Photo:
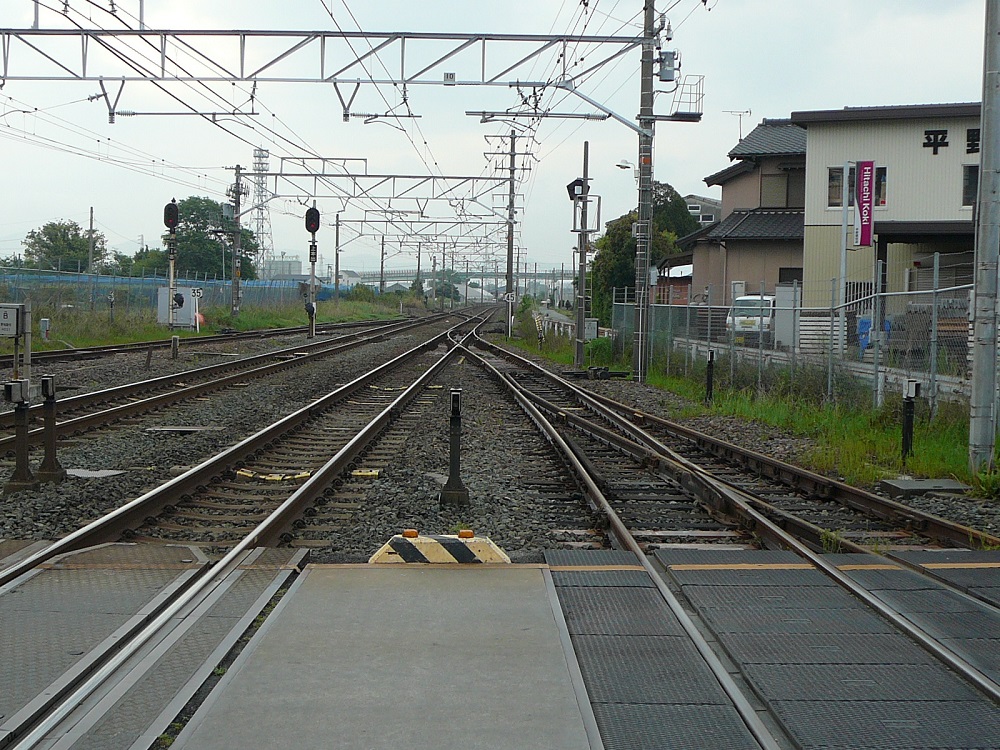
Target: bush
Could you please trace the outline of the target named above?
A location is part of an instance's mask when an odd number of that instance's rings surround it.
[[[355,302],[363,302],[374,303],[376,299],[376,295],[373,289],[367,285],[357,284],[352,287],[350,294],[348,295],[348,299]]]

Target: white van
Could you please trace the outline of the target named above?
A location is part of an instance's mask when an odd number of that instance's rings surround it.
[[[757,345],[763,333],[763,344],[771,345],[776,305],[774,295],[747,295],[736,298],[728,313],[726,321],[727,332],[731,333],[736,344]]]

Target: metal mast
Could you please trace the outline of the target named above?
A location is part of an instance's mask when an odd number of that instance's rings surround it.
[[[645,0],[641,66],[640,108],[638,122],[640,129],[638,155],[639,184],[638,191],[638,219],[636,223],[635,298],[633,356],[633,376],[637,382],[645,382],[647,376],[648,336],[648,314],[649,310],[648,289],[649,265],[651,245],[652,193],[652,156],[654,135],[653,88],[655,31],[655,12],[653,0]]]
[[[515,213],[515,179],[516,135],[515,131],[511,129],[510,138],[508,199],[507,246],[506,293],[516,293],[513,282]]]
[[[976,230],[973,346],[970,409],[969,464],[972,473],[992,468],[996,435],[997,339],[998,262],[1000,254],[1000,140],[1000,126],[997,121],[1000,111],[1000,11],[992,0],[986,3],[983,97],[981,113],[981,148],[977,208],[978,225]]]
[[[259,270],[262,278],[271,278],[273,274],[274,249],[268,205],[271,195],[266,186],[266,174],[269,170],[269,151],[257,147],[254,151],[253,174],[253,210],[250,221],[250,227],[254,234],[260,248],[260,265]]]

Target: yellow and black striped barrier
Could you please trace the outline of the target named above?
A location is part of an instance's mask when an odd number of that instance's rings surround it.
[[[471,530],[462,530],[456,535],[419,535],[416,529],[407,529],[401,534],[394,536],[368,560],[370,564],[395,563],[455,564],[510,563],[509,557],[487,537],[476,537]]]

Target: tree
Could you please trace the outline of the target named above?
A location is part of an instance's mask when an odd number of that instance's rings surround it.
[[[131,274],[135,276],[152,276],[158,274],[165,275],[168,267],[168,263],[167,252],[162,249],[150,249],[148,245],[133,255],[131,269]]]
[[[185,275],[200,274],[228,278],[232,276],[233,245],[235,226],[233,220],[223,219],[223,204],[206,197],[191,196],[178,202],[179,219],[175,234],[177,254],[175,264],[177,272]],[[255,261],[260,251],[259,244],[251,231],[244,227],[241,231],[241,278],[252,279],[257,278]],[[170,235],[165,233],[163,240],[165,248]],[[167,267],[165,263],[160,268]]]
[[[107,255],[106,239],[100,232],[94,232],[93,262],[94,268],[89,268],[90,252],[90,236],[73,220],[59,220],[47,223],[39,229],[30,231],[22,243],[25,250],[25,266],[35,268],[85,272],[90,270],[99,271]]]
[[[637,210],[605,223],[605,233],[594,242],[597,250],[590,268],[592,277],[590,293],[592,297],[592,312],[606,327],[611,324],[612,297],[615,288],[635,288],[635,268],[636,242],[632,234],[632,225],[638,218]],[[686,202],[669,184],[653,182],[652,231],[650,254],[650,267],[654,267],[664,258],[676,251],[676,239],[696,230],[699,226],[697,220],[688,212]]]

